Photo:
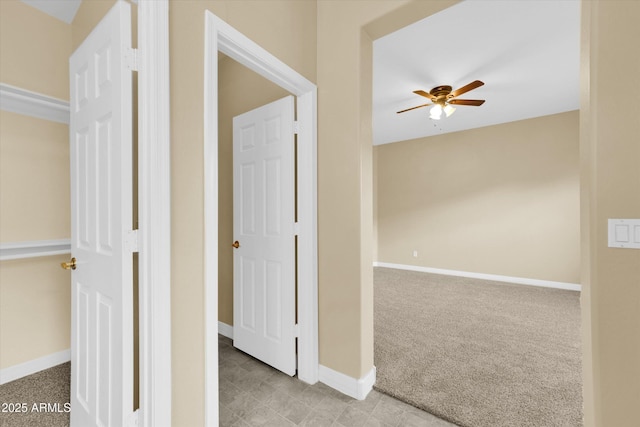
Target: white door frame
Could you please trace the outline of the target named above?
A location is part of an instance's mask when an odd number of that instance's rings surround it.
[[[138,4],[138,200],[139,214],[138,236],[139,248],[139,344],[140,358],[139,385],[140,407],[138,425],[144,427],[171,426],[171,323],[170,296],[171,278],[170,157],[169,41],[168,0],[139,0],[133,2]]]
[[[297,158],[298,164],[298,221],[299,225],[298,248],[298,378],[310,384],[318,382],[318,308],[317,275],[317,92],[316,86],[251,40],[209,11],[205,12],[204,117],[204,193],[205,321],[205,426],[218,426],[218,206],[218,51],[223,53],[296,96],[297,100],[296,112],[299,125]]]

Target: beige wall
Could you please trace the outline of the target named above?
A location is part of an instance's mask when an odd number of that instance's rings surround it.
[[[578,111],[565,113],[414,140],[377,146],[378,211],[379,261],[427,267],[573,283],[580,283],[579,144]],[[413,257],[412,250],[418,250],[418,257]]]
[[[219,219],[219,269],[218,273],[219,307],[219,320],[229,325],[233,325],[233,250],[231,243],[235,240],[233,234],[233,134],[233,117],[281,98],[288,95],[286,91],[228,57],[223,56],[219,63]]]
[[[70,237],[70,201],[68,131],[67,125],[34,118],[5,111],[0,111],[0,233],[2,242],[14,242],[28,240],[64,239]]]
[[[628,48],[640,39],[640,27],[635,23],[640,13],[640,1],[601,1],[583,2],[583,45],[581,135],[582,234],[584,291],[582,297],[584,359],[586,426],[612,426],[629,427],[637,425],[640,394],[640,250],[607,248],[607,218],[640,218],[640,103],[640,84],[625,85],[624,96],[611,96],[611,84],[615,82],[635,81],[640,73],[640,49]]]
[[[71,27],[63,22],[49,16],[17,0],[0,0],[0,50],[2,58],[0,62],[0,82],[12,85],[58,98],[69,100],[68,58],[71,52]]]
[[[65,256],[52,256],[20,260],[3,261],[0,270],[0,369],[6,368],[59,352],[70,348],[70,302],[71,298],[68,272],[60,268],[60,263],[69,259]]]
[[[68,126],[0,110],[0,241],[4,243],[33,240],[70,238],[70,223]],[[70,302],[69,275],[58,266],[65,257],[54,256],[30,259],[0,262],[0,368],[5,368],[68,349],[70,345]],[[16,0],[1,0],[0,5],[0,82],[63,99],[68,99],[68,58],[71,47],[71,27]]]

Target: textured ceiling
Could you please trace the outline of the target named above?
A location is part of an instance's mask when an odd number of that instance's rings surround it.
[[[579,109],[580,27],[580,0],[467,0],[382,38],[374,41],[373,116],[374,144],[383,144],[503,123]],[[485,104],[479,107],[459,106],[451,117],[435,121],[429,119],[429,106],[397,115],[397,111],[429,102],[429,100],[411,92],[420,89],[427,91],[436,86],[449,85],[455,89],[475,80],[481,80],[486,84],[459,97],[465,99],[486,99]]]

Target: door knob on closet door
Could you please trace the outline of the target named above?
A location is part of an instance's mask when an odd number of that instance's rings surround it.
[[[77,268],[76,263],[76,258],[74,257],[68,262],[63,262],[61,263],[61,267],[66,270],[74,270]]]
[[[239,241],[236,240],[232,245],[233,247],[237,249],[238,248],[240,247]]]

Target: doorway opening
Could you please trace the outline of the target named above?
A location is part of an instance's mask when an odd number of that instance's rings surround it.
[[[483,156],[474,156],[473,150],[485,142],[480,138],[467,138],[474,143],[463,146],[470,141],[463,141],[463,136],[454,134],[438,136],[428,140],[399,142],[405,146],[395,149],[391,148],[394,144],[379,146],[376,152],[380,166],[379,170],[383,169],[377,189],[382,190],[385,200],[380,199],[380,214],[378,226],[383,219],[386,223],[377,230],[382,234],[378,238],[381,251],[379,261],[384,261],[386,265],[379,265],[384,267],[419,271],[414,276],[425,275],[426,272],[437,273],[444,279],[438,282],[448,284],[446,274],[462,276],[464,272],[482,272],[482,268],[486,268],[485,273],[501,273],[505,276],[479,277],[478,273],[469,273],[468,277],[498,280],[503,279],[517,279],[523,277],[547,278],[547,286],[551,285],[551,281],[557,288],[566,283],[571,290],[580,290],[579,281],[580,264],[579,266],[580,240],[579,224],[580,208],[578,198],[579,190],[578,121],[579,112],[572,111],[559,118],[547,118],[554,128],[559,130],[557,135],[545,135],[550,139],[557,138],[556,144],[545,147],[541,144],[533,145],[535,149],[529,149],[529,158],[522,143],[520,156],[524,158],[520,163],[523,167],[511,175],[521,181],[506,182],[508,188],[528,189],[532,193],[537,190],[536,198],[531,197],[524,203],[516,203],[517,196],[504,186],[506,179],[500,179],[493,181],[500,184],[487,183],[481,184],[481,179],[491,175],[487,172],[475,173],[472,168],[476,163],[473,158],[479,159]],[[533,200],[537,201],[534,209],[526,209],[527,213],[539,209],[542,201],[548,206],[555,202],[555,210],[545,209],[556,214],[554,218],[545,218],[542,214],[537,216],[537,222],[529,222],[528,225],[532,227],[539,227],[540,223],[555,224],[560,223],[560,217],[570,225],[563,229],[571,231],[569,238],[558,237],[559,233],[555,234],[558,241],[549,246],[547,252],[537,250],[538,254],[564,254],[561,249],[566,245],[571,244],[569,257],[560,256],[570,268],[566,268],[573,276],[567,279],[531,275],[519,274],[515,271],[492,271],[486,266],[490,260],[496,262],[500,247],[497,243],[497,233],[488,238],[471,238],[474,232],[488,232],[500,230],[511,231],[511,235],[501,236],[507,239],[516,235],[524,227],[513,227],[514,231],[509,229],[510,225],[521,223],[522,219],[515,216],[520,213],[515,206],[523,207],[527,202],[533,204]],[[580,401],[581,387],[576,378],[580,378],[581,371],[578,363],[573,362],[579,360],[581,352],[579,346],[573,346],[575,342],[580,340],[580,310],[577,292],[573,292],[573,296],[570,300],[571,315],[561,323],[572,339],[569,357],[563,359],[568,361],[571,382],[566,381],[567,387],[571,389],[571,406],[575,417],[580,418],[581,399]],[[503,172],[505,177],[509,171],[507,164],[512,165],[517,162],[516,157],[507,155],[507,149],[512,150],[516,145],[509,143],[502,146],[503,150],[496,155],[487,157],[482,159],[483,168],[492,172]],[[526,184],[522,178],[525,172],[524,167],[532,167],[537,159],[530,157],[533,152],[540,155],[544,153],[558,164],[560,158],[567,158],[569,164],[554,170],[549,166],[554,163],[549,161],[542,165],[541,170],[545,170],[546,175],[542,177],[536,177],[535,173],[531,173]],[[481,203],[494,207],[498,204],[488,202],[492,196],[498,196],[505,199],[510,210],[508,215],[504,215],[505,211],[496,215],[484,213],[490,211]],[[485,244],[486,251],[473,257],[466,256],[474,244]],[[376,365],[380,378],[390,378],[388,367],[386,373],[380,363],[380,358],[376,356]],[[491,132],[492,141],[498,141],[499,131],[495,128],[485,128],[483,137]],[[473,212],[463,211],[460,207],[468,203],[470,205],[474,202],[481,202],[475,205],[478,209]],[[510,246],[511,255],[520,249],[518,242],[528,239],[514,239],[514,244]],[[554,200],[555,192],[566,188],[569,197],[560,197]],[[543,279],[537,281],[533,280],[517,282],[514,283],[531,284],[545,286]],[[402,229],[409,230],[414,234],[403,240],[399,236]],[[500,159],[503,163],[502,170],[490,165],[490,161]],[[471,67],[475,72],[490,73],[489,67]],[[418,170],[426,175],[430,174],[430,180],[421,181],[415,177],[419,175]],[[444,316],[436,308],[432,308],[432,312],[437,313],[436,320],[443,323]],[[456,325],[459,319],[466,319],[464,310],[456,311]],[[472,222],[474,213],[483,212],[484,216],[480,221]],[[523,289],[527,291],[540,290],[543,288],[519,287],[511,287],[514,291]],[[382,182],[384,176],[397,180],[395,187],[386,182]],[[496,299],[487,299],[493,302],[492,308],[500,315],[506,312],[497,309]],[[426,225],[432,218],[437,226],[426,232]],[[503,57],[508,61],[515,61],[522,58],[508,54]],[[555,324],[548,328],[553,331],[550,335],[556,337],[561,337],[560,331],[554,331]],[[458,221],[455,226],[447,227],[446,221],[454,218]],[[425,395],[422,401],[431,404],[437,400]],[[410,188],[413,184],[420,188],[420,192],[411,194]],[[442,341],[452,343],[455,339],[453,334],[447,334],[447,339]],[[489,345],[490,341],[485,339],[484,344],[493,351],[498,346]],[[562,203],[570,203],[569,209],[557,209]],[[415,235],[430,236],[430,241],[420,240]],[[473,177],[465,184],[460,185],[460,180],[466,177]],[[481,265],[480,259],[484,260],[484,266],[474,270],[472,265]],[[393,277],[396,281],[398,276],[408,279],[403,271]],[[562,342],[558,347],[569,347],[569,340]],[[490,143],[484,143],[484,156],[490,147]],[[566,156],[559,156],[557,150],[566,150]],[[463,298],[451,298],[463,307],[469,307],[459,303]],[[417,219],[421,228],[414,227],[413,219]],[[521,312],[513,318],[523,319],[525,315]],[[533,245],[533,239],[529,238],[527,244],[530,249]],[[427,313],[426,304],[420,307],[422,313]],[[460,155],[456,158],[452,152],[458,148]],[[518,259],[525,261],[534,257],[522,256]],[[376,330],[376,347],[383,341],[378,339],[378,335]],[[445,260],[443,254],[453,254],[449,260]],[[539,135],[529,132],[526,136],[532,138]],[[439,379],[439,383],[450,384],[453,382]],[[470,136],[478,136],[478,132],[468,131]],[[429,183],[435,178],[440,178],[433,186]],[[504,83],[500,78],[494,78],[495,83]],[[436,70],[430,69],[436,79],[438,78]],[[381,325],[376,315],[376,329]],[[576,68],[574,76],[574,83],[579,72]],[[531,178],[538,178],[535,188],[531,183],[536,181]],[[430,150],[430,154],[421,158],[422,154]],[[551,308],[552,304],[541,304],[541,306]],[[432,125],[425,116],[423,122]],[[576,33],[570,33],[578,39],[578,28]],[[518,367],[516,362],[516,368],[527,367],[526,363]],[[468,347],[471,340],[467,340],[464,344]],[[399,186],[404,186],[401,192],[397,190]],[[523,136],[518,142],[527,141]],[[553,188],[549,185],[548,181],[553,181]],[[443,264],[438,265],[433,260],[435,259]],[[478,368],[474,374],[480,377]],[[425,158],[434,162],[429,165]],[[579,43],[573,44],[577,51]],[[513,126],[525,126],[525,124],[514,124]],[[469,279],[464,279],[464,283],[470,283]],[[456,357],[464,353],[457,351]],[[392,172],[396,165],[401,167]],[[554,294],[569,293],[567,292],[554,292]],[[478,78],[486,81],[481,74]],[[579,108],[577,103],[572,110]],[[394,165],[395,160],[403,159]],[[464,291],[471,292],[468,286]],[[402,107],[393,110],[394,112],[402,109]],[[399,248],[399,242],[405,247]],[[470,261],[465,265],[461,266],[465,261]],[[532,266],[527,266],[530,270],[534,270]],[[442,269],[435,272],[437,266]],[[504,363],[499,369],[505,369]],[[538,274],[546,274],[547,270],[542,273],[536,272]],[[417,394],[411,397],[418,399]],[[519,132],[522,136],[527,132]],[[570,177],[566,177],[568,169]],[[546,126],[545,131],[552,127]],[[412,165],[415,171],[410,171]],[[419,291],[424,291],[424,285]],[[410,152],[411,156],[404,156]],[[378,385],[380,390],[382,381]],[[512,126],[511,123],[503,126]],[[391,201],[401,202],[395,204]],[[504,221],[506,217],[510,222]],[[465,322],[459,322],[460,326]],[[474,338],[480,336],[474,334]],[[444,372],[441,368],[438,372]],[[436,376],[430,376],[431,380]],[[513,357],[512,361],[518,360]],[[386,204],[384,209],[382,203]],[[425,370],[416,369],[421,372]],[[504,386],[506,381],[500,385]],[[451,120],[456,119],[455,115]],[[430,207],[426,208],[429,202]],[[397,74],[393,77],[397,79]],[[402,202],[407,204],[402,206]],[[395,214],[395,219],[391,217]],[[431,266],[427,262],[432,262]],[[397,359],[392,362],[397,363]],[[512,398],[515,393],[511,393]],[[446,301],[443,297],[442,301]]]
[[[281,87],[271,82],[221,53],[219,64],[219,215],[218,232],[219,267],[218,284],[220,329],[228,332],[224,335],[233,340],[233,346],[263,362],[291,375],[296,372],[295,327],[295,259],[295,164],[294,97]]]
[[[219,106],[218,71],[219,51],[296,96],[296,114],[298,125],[297,169],[298,259],[297,267],[298,287],[298,339],[297,350],[299,379],[312,384],[318,380],[317,261],[317,202],[316,117],[317,89],[315,85],[212,13],[207,11],[205,30],[205,103],[204,107],[205,199],[204,213],[205,221],[205,370],[205,425],[217,425],[218,418],[218,248],[220,237],[218,231],[219,184],[218,157]]]

